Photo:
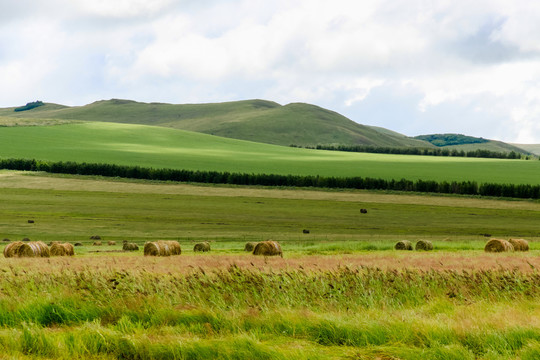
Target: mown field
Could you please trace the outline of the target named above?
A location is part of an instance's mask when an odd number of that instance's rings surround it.
[[[67,359],[504,359],[537,359],[540,355],[540,235],[540,202],[373,192],[207,186],[50,175],[0,171],[0,237],[18,240],[26,236],[33,240],[83,242],[73,258],[0,259],[0,358]],[[106,252],[119,249],[121,245],[91,247],[90,235],[117,241],[179,240],[184,251],[181,256],[162,258],[144,257],[140,251],[131,253]],[[530,240],[532,250],[528,253],[486,254],[482,250],[487,234],[497,237],[521,237]],[[284,258],[260,258],[241,251],[246,240],[278,239],[284,248]],[[392,245],[401,239],[434,241],[435,252],[394,252]],[[195,241],[210,240],[212,252],[198,255],[191,250]]]
[[[473,181],[484,183],[540,184],[540,161],[458,158],[336,152],[292,148],[230,139],[160,127],[124,124],[90,122],[47,126],[16,126],[0,127],[0,153],[3,158],[25,158],[56,161],[66,161],[136,165],[143,167],[225,171],[231,172],[349,177],[353,176],[392,179],[450,181]]]

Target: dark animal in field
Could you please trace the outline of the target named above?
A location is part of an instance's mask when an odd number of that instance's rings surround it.
[[[307,229],[303,229],[303,234],[309,234],[310,232],[311,231]]]
[[[360,209],[360,213],[365,214],[368,212],[367,209]]]
[[[258,242],[253,251],[254,256],[255,255],[274,256],[280,255],[279,256],[283,257],[283,255],[281,247],[279,243],[275,241],[270,240],[268,241]]]
[[[34,220],[28,220],[28,223],[34,223]]]

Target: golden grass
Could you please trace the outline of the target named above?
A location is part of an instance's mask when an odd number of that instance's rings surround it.
[[[195,254],[182,255],[181,261],[174,257],[145,257],[140,253],[136,254],[130,253],[94,255],[80,255],[75,258],[68,257],[40,258],[0,258],[0,271],[9,271],[13,265],[30,271],[31,269],[46,273],[52,273],[65,270],[78,271],[107,269],[116,271],[147,272],[162,274],[177,273],[183,274],[201,270],[207,271],[228,269],[233,264],[241,268],[267,272],[283,270],[325,271],[347,266],[351,268],[364,267],[377,267],[381,269],[409,269],[445,271],[496,270],[518,270],[525,273],[531,273],[540,269],[540,258],[536,252],[487,254],[482,252],[465,251],[458,253],[437,252],[405,253],[374,252],[369,254],[351,255],[337,255],[327,256],[313,255],[281,258],[277,257],[267,258],[254,256],[250,254],[228,255],[216,254],[202,257]]]

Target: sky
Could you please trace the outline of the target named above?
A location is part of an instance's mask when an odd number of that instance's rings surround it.
[[[388,0],[113,0],[1,0],[0,8],[0,107],[18,106],[34,100],[77,106],[112,98],[181,104],[263,99],[275,101],[283,105],[293,102],[305,102],[336,111],[361,124],[384,127],[410,136],[435,133],[457,133],[517,143],[540,143],[540,2],[529,0]]]

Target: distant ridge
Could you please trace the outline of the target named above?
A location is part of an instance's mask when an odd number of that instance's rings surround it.
[[[178,105],[161,103],[143,103],[130,100],[113,99],[98,101],[84,106],[68,107],[55,104],[49,104],[24,112],[24,118],[44,118],[125,123],[160,126],[192,131],[230,138],[287,146],[291,145],[304,146],[329,145],[365,145],[381,147],[434,147],[430,143],[390,131],[359,124],[335,112],[314,105],[302,103],[293,103],[283,106],[275,102],[260,99],[220,103]],[[0,109],[0,116],[16,117],[21,115],[13,112],[13,108]]]
[[[514,152],[529,155],[533,154],[529,150],[510,144],[499,141],[486,139],[481,137],[475,137],[458,134],[449,133],[445,134],[433,134],[416,136],[415,139],[423,140],[431,143],[436,146],[450,150],[462,150],[466,152],[476,150],[485,150],[493,152],[509,153]]]

